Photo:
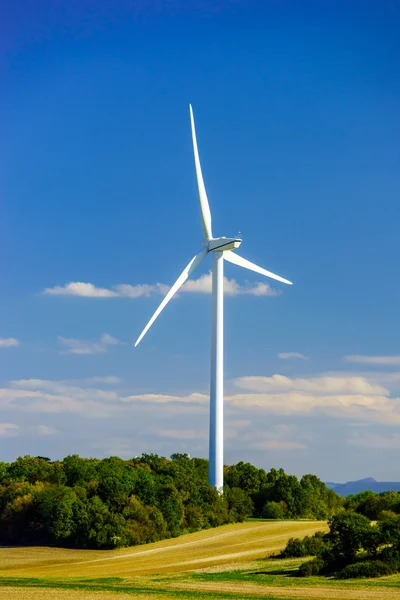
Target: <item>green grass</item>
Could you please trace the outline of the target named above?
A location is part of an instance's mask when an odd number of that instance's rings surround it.
[[[205,600],[212,598],[232,598],[232,600],[249,600],[249,596],[241,594],[213,591],[211,596],[209,592],[178,590],[174,590],[170,588],[156,588],[133,585],[129,585],[120,578],[114,578],[119,581],[111,582],[111,578],[69,581],[33,578],[4,578],[1,582],[1,587],[10,587],[52,589],[75,590],[87,592],[109,592],[117,594],[144,595],[151,595],[155,597],[168,595],[169,597],[184,600],[188,599]],[[251,596],[252,600],[279,600],[275,597],[262,595],[264,596]]]
[[[353,579],[349,580],[337,579],[333,577],[318,576],[308,577],[298,577],[297,572],[298,566],[308,558],[303,558],[299,559],[284,559],[280,560],[274,559],[254,561],[254,569],[237,570],[209,573],[191,573],[190,576],[193,581],[210,581],[219,582],[228,581],[262,583],[266,585],[281,586],[337,586],[341,588],[345,586],[358,587],[385,587],[400,588],[400,574],[397,574],[374,579]]]

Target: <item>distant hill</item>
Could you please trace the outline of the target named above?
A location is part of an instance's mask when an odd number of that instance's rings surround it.
[[[387,491],[400,491],[400,482],[380,482],[373,478],[369,477],[360,480],[347,482],[342,484],[330,482],[326,482],[326,486],[342,496],[346,496],[358,493],[366,490],[370,490],[376,493],[379,493]]]

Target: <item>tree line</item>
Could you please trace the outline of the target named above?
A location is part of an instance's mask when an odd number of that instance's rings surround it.
[[[52,461],[46,457],[23,456],[11,463],[0,462],[0,544],[47,545],[82,548],[112,548],[147,543],[202,529],[245,520],[249,517],[261,517],[275,519],[288,518],[328,519],[342,509],[343,499],[330,490],[315,475],[305,475],[301,479],[285,473],[283,469],[266,471],[243,462],[224,468],[224,492],[220,494],[208,484],[208,461],[183,454],[174,454],[168,459],[152,453],[126,460],[113,456],[102,460],[71,455],[59,461]]]

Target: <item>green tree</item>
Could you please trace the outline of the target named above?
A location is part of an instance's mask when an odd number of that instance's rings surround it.
[[[169,483],[160,486],[158,496],[159,507],[165,520],[169,531],[172,536],[178,535],[180,527],[183,521],[184,513],[184,509],[182,501],[178,492],[174,485]]]
[[[232,522],[243,522],[252,514],[254,507],[252,500],[246,492],[240,488],[235,487],[233,488],[227,488],[225,494],[225,498],[228,505],[229,517]]]
[[[364,547],[366,540],[369,540],[371,535],[371,524],[368,518],[357,513],[347,512],[343,512],[334,516],[329,523],[330,528],[329,539],[331,541],[333,548],[332,552],[339,560],[343,559],[344,565],[353,562],[360,549]]]
[[[271,501],[267,501],[264,506],[262,512],[262,517],[268,519],[284,519],[285,517],[284,503],[280,503]]]

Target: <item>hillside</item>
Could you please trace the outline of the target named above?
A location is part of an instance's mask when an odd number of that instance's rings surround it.
[[[390,491],[400,491],[400,482],[381,482],[371,477],[354,481],[350,481],[342,484],[338,483],[327,482],[326,486],[337,494],[343,496],[353,495],[368,490],[370,490],[376,493],[380,493]]]
[[[291,560],[265,559],[271,552],[275,553],[284,546],[289,537],[301,537],[319,530],[328,530],[325,522],[253,522],[225,526],[143,546],[109,551],[88,551],[41,547],[23,548],[0,548],[0,598],[7,600],[211,600],[217,598],[235,600],[290,600],[358,600],[363,597],[372,600],[389,600],[399,598],[400,578],[395,575],[380,582],[362,581],[340,582],[324,578],[299,578],[294,573],[302,559]]]
[[[326,522],[264,522],[260,521],[229,525],[181,536],[177,538],[133,548],[108,551],[89,551],[34,547],[30,548],[0,548],[0,579],[6,577],[125,577],[185,572],[201,568],[218,567],[228,567],[259,558],[264,558],[270,553],[282,549],[290,537],[300,537],[327,530]]]

